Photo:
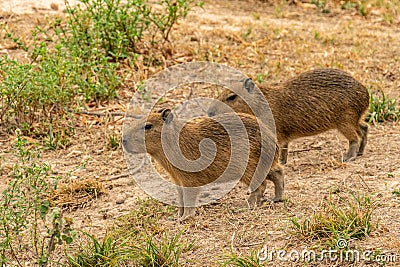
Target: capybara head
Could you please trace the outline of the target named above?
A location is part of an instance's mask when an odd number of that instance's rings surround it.
[[[155,140],[161,140],[161,131],[164,124],[169,125],[173,119],[173,115],[170,109],[162,109],[156,112],[151,112],[148,117],[143,118],[134,122],[124,124],[123,137],[122,141],[124,150],[127,152],[132,154],[145,153],[153,154],[158,152],[159,148],[158,143],[154,143]],[[146,143],[145,140],[150,140]]]
[[[223,90],[217,99],[232,108],[236,112],[251,114],[253,114],[249,105],[236,93],[230,90]],[[225,113],[229,111],[225,106],[221,104],[216,102],[209,107],[208,112],[208,116],[212,117],[216,115]],[[243,93],[248,96],[252,96],[251,94],[255,93],[255,85],[251,78],[246,78],[243,83]],[[255,98],[252,98],[253,103],[259,101]],[[257,103],[256,107],[259,105]]]

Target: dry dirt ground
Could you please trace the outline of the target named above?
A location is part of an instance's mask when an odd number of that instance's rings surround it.
[[[394,15],[392,24],[388,23],[379,9],[371,9],[368,18],[359,15],[356,10],[342,10],[332,7],[329,14],[324,14],[310,5],[273,4],[266,1],[224,1],[206,1],[204,9],[196,9],[176,27],[172,35],[172,55],[167,60],[167,65],[194,60],[211,60],[229,65],[242,71],[253,78],[263,77],[263,83],[275,83],[309,69],[320,67],[332,67],[344,69],[374,92],[382,89],[388,96],[400,99],[400,19]],[[183,255],[184,266],[215,266],[219,258],[226,252],[232,251],[239,255],[249,255],[251,251],[260,249],[265,245],[270,248],[303,249],[314,243],[294,237],[288,231],[290,217],[304,218],[310,216],[329,195],[332,190],[353,190],[370,195],[376,206],[372,219],[373,223],[378,225],[366,239],[353,242],[359,250],[379,250],[397,255],[397,262],[387,264],[391,266],[400,266],[400,198],[391,192],[400,189],[400,122],[375,125],[370,127],[368,144],[364,155],[352,163],[340,163],[347,148],[347,141],[335,131],[308,138],[299,139],[291,144],[288,163],[285,167],[285,202],[261,207],[251,210],[240,209],[246,197],[244,188],[238,188],[214,204],[199,208],[195,219],[181,224],[169,215],[161,218],[163,227],[174,232],[185,227],[182,239],[195,240],[195,249]],[[109,147],[109,134],[120,135],[123,118],[117,117],[112,121],[77,114],[75,134],[67,148],[42,152],[42,159],[48,161],[57,173],[62,174],[87,161],[86,167],[75,170],[72,174],[75,179],[95,178],[103,182],[105,194],[75,210],[67,212],[75,220],[75,227],[101,235],[111,226],[116,218],[138,208],[137,200],[146,198],[145,194],[135,183],[133,178],[128,176],[109,181],[114,176],[128,172],[121,148],[114,150]],[[35,23],[40,23],[41,15],[62,12],[62,3],[58,3],[58,11],[50,7],[51,1],[32,9],[39,1],[21,1],[27,9],[15,10],[10,20],[19,24],[13,27],[21,30]],[[141,74],[132,73],[127,79],[127,87],[121,90],[121,99],[111,108],[124,111],[132,93],[132,85],[139,81],[137,77],[146,77],[160,69],[147,69]],[[3,166],[0,188],[4,187],[9,178],[7,172],[13,164],[13,158],[9,152],[13,136],[3,136],[0,144]],[[0,7],[4,12],[10,14],[10,5],[17,5],[18,1],[2,1]],[[264,266],[297,266],[303,263],[283,263],[275,261]],[[3,42],[0,49],[4,53],[16,53]],[[112,110],[105,102],[102,107],[96,107],[96,111]],[[321,266],[344,265],[344,263],[320,263]],[[266,192],[266,197],[272,197],[272,183]],[[353,265],[362,266],[367,263],[361,262]],[[29,11],[30,15],[23,15],[24,11]]]

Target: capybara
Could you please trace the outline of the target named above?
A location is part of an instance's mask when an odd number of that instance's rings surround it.
[[[261,87],[260,90],[268,102],[275,121],[277,140],[281,150],[280,162],[285,164],[287,160],[289,142],[297,138],[315,135],[335,128],[349,140],[349,149],[342,161],[351,161],[363,154],[367,141],[368,125],[363,121],[363,117],[369,105],[369,93],[363,85],[346,72],[336,69],[327,68],[313,70],[305,72],[276,86],[270,87]],[[254,114],[245,102],[232,91],[226,89],[219,95],[218,99],[231,107],[237,112]],[[208,109],[209,117],[226,112],[222,105],[214,105]],[[244,81],[244,93],[253,94],[255,90],[253,81],[249,78]]]
[[[175,184],[185,187],[196,187],[213,182],[222,175],[230,160],[232,148],[230,136],[225,128],[218,121],[229,121],[231,114],[222,114],[212,118],[205,116],[192,119],[184,123],[172,113],[170,109],[163,109],[149,113],[147,118],[136,120],[124,126],[123,143],[124,151],[134,154],[146,152],[155,160],[169,173],[172,180]],[[281,201],[284,188],[284,178],[283,169],[279,162],[279,152],[275,137],[262,123],[259,124],[256,118],[249,114],[237,114],[245,127],[244,131],[248,137],[248,160],[244,165],[243,174],[239,179],[247,185],[251,184],[252,179],[258,172],[257,166],[260,160],[264,165],[268,160],[270,165],[260,168],[263,172],[259,185],[250,195],[248,202],[251,206],[260,203],[269,179],[274,183],[275,191],[274,201]],[[202,140],[211,139],[216,146],[216,153],[212,162],[204,169],[197,171],[183,170],[173,165],[167,157],[162,143],[161,132],[166,125],[172,125],[172,128],[181,125],[178,144],[183,156],[189,160],[195,160],[202,156],[198,146]],[[185,206],[185,190],[178,190],[178,197],[180,205],[179,216],[181,220],[195,215],[195,208]],[[261,138],[262,133],[266,133],[265,137]]]

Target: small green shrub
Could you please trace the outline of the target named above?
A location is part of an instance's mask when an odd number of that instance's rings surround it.
[[[397,105],[396,100],[390,98],[386,96],[382,89],[378,94],[370,93],[369,106],[369,112],[365,120],[369,123],[378,123],[386,121],[395,121],[399,120],[400,116],[400,109]]]
[[[92,101],[108,99],[116,97],[116,91],[121,81],[117,74],[117,64],[108,62],[106,57],[98,53],[92,55],[92,60],[85,62],[80,56],[78,51],[69,51],[59,45],[53,51],[45,42],[41,42],[32,53],[32,57],[36,58],[34,64],[26,64],[20,63],[7,57],[0,58],[0,105],[0,121],[3,125],[7,125],[12,130],[19,126],[26,134],[31,134],[31,127],[36,123],[56,124],[67,117],[69,110],[87,101]]]
[[[144,55],[144,62],[154,62],[153,52],[159,51],[162,43],[168,41],[171,30],[178,20],[185,17],[190,9],[195,5],[202,5],[202,1],[182,0],[161,0],[155,4],[151,4],[146,0],[80,0],[76,6],[72,7],[67,4],[67,17],[66,22],[59,18],[49,21],[46,29],[38,27],[31,33],[32,44],[24,43],[20,37],[16,36],[11,32],[6,33],[5,37],[13,41],[17,48],[27,51],[31,62],[29,64],[21,63],[6,56],[0,58],[0,124],[6,126],[8,130],[13,130],[18,127],[26,134],[32,134],[32,129],[43,128],[41,135],[48,135],[48,127],[40,127],[42,123],[58,125],[68,117],[70,111],[88,102],[95,102],[117,98],[117,91],[123,80],[121,76],[124,72],[120,70],[119,59],[130,57],[130,62],[135,62],[138,53]]]
[[[326,0],[311,0],[311,3],[318,7],[320,9],[321,9],[325,8],[326,4]]]
[[[355,8],[357,7],[357,3],[352,2],[352,1],[347,0],[342,3],[341,4],[341,8],[344,9],[348,10],[349,9]]]
[[[366,11],[367,1],[369,0],[356,0],[358,1],[352,0],[347,0],[341,3],[341,8],[344,9],[353,9],[353,8],[358,11],[360,15],[365,16],[363,17],[367,16],[367,9]]]
[[[330,11],[330,10],[326,8],[327,1],[325,0],[311,0],[311,4],[313,4],[319,9],[320,9],[322,13],[329,13]]]
[[[97,47],[102,49],[106,55],[116,59],[125,58],[132,54],[144,54],[148,48],[144,47],[143,41],[149,41],[149,45],[153,45],[168,41],[169,35],[173,27],[179,19],[185,18],[189,10],[195,5],[203,6],[201,1],[196,2],[191,0],[162,0],[157,2],[157,5],[153,6],[146,0],[129,0],[125,1],[117,0],[80,0],[77,6],[73,8],[67,5],[68,21],[68,31],[66,35],[71,46],[83,48],[84,51],[88,51],[92,47]]]
[[[57,185],[57,178],[50,178],[50,165],[39,161],[39,156],[27,149],[25,140],[22,139],[18,132],[16,141],[14,145],[14,150],[20,162],[14,165],[12,172],[12,179],[8,184],[7,188],[2,192],[2,196],[0,200],[0,266],[25,266],[24,262],[32,262],[44,267],[53,260],[54,254],[57,245],[70,244],[73,240],[75,236],[75,231],[71,228],[72,220],[68,218],[63,217],[61,210],[57,207],[53,207],[47,198],[50,188]]]
[[[319,210],[314,213],[311,217],[301,220],[295,217],[290,219],[292,232],[291,233],[295,235],[314,240],[324,240],[331,245],[335,246],[337,241],[340,239],[350,240],[348,239],[361,239],[369,235],[372,229],[372,224],[371,222],[374,206],[369,196],[365,195],[359,195],[351,192],[343,196],[338,193],[336,196],[330,195],[329,199],[323,201]]]

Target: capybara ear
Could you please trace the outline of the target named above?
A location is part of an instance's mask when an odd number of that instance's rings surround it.
[[[165,109],[161,111],[162,115],[162,117],[165,123],[168,124],[173,120],[173,114],[170,109]]]
[[[168,108],[162,108],[160,109],[159,109],[155,112],[159,113],[162,113]]]
[[[246,78],[245,80],[244,78],[244,82],[242,79],[241,81],[243,81],[243,84],[244,89],[245,89],[250,93],[252,93],[254,89],[255,85],[252,79],[250,78]]]

